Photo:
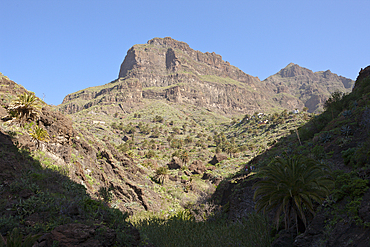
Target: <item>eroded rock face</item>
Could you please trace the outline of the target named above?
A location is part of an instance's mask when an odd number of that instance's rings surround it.
[[[237,68],[222,60],[221,56],[214,53],[204,53],[191,49],[186,43],[174,40],[168,37],[163,39],[157,38],[151,40],[145,45],[136,45],[129,50],[121,66],[119,74],[119,78],[137,78],[142,84],[143,92],[141,97],[149,99],[164,99],[178,103],[189,103],[195,105],[211,108],[224,113],[231,112],[242,112],[251,111],[259,106],[257,103],[251,103],[251,99],[265,100],[269,97],[259,95],[264,93],[267,89],[260,83],[258,78],[246,74]]]
[[[66,96],[59,109],[66,113],[74,113],[98,104],[107,104],[118,103],[122,104],[122,108],[129,108],[131,103],[139,102],[144,99],[162,99],[177,103],[187,103],[208,108],[225,114],[252,112],[257,109],[261,109],[259,102],[270,99],[264,93],[268,91],[258,78],[246,74],[237,68],[222,60],[221,56],[214,53],[204,53],[191,49],[186,43],[167,38],[162,39],[156,38],[151,40],[146,44],[133,46],[128,52],[120,68],[119,79],[103,86],[83,90]],[[116,90],[117,85],[122,85],[128,81],[133,83],[127,85],[126,90]],[[272,101],[261,106],[265,110],[274,105]]]
[[[126,104],[130,104],[139,102],[142,98],[142,84],[136,79],[128,80],[119,79],[102,87],[95,87],[95,90],[91,90],[87,89],[66,96],[63,101],[59,108],[62,112],[71,114],[82,110],[87,109],[95,105],[109,105],[118,103],[118,107],[116,107],[116,111],[122,111],[126,106]]]
[[[247,74],[223,59],[219,54],[208,52],[204,53],[191,49],[187,43],[167,38],[155,38],[144,44],[135,45],[129,49],[119,71],[118,79],[103,86],[86,89],[66,96],[63,102],[59,107],[62,112],[71,114],[96,105],[120,104],[120,108],[116,107],[115,112],[124,109],[128,109],[146,99],[161,99],[177,103],[185,103],[203,107],[227,115],[248,113],[252,114],[257,111],[267,111],[272,108],[301,109],[306,106],[310,112],[320,109],[331,93],[337,90],[348,92],[352,89],[354,82],[351,80],[332,73],[328,70],[323,72],[314,72],[294,64],[290,64],[276,74],[261,82],[258,78]]]

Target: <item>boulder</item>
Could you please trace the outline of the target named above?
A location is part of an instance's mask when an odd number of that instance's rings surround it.
[[[212,183],[216,186],[217,186],[221,183],[222,179],[221,177],[213,177],[211,180]]]
[[[216,169],[216,167],[214,166],[211,166],[207,167],[208,172],[209,171],[212,171]]]
[[[168,168],[171,169],[180,169],[182,167],[182,163],[180,159],[177,157],[173,157],[170,163],[167,164]]]
[[[209,180],[209,181],[217,186],[219,185],[222,180],[222,177],[217,177],[211,174],[212,173],[204,172],[202,178],[204,180]]]
[[[126,141],[131,140],[131,138],[125,135],[122,139],[124,142],[128,142]]]
[[[215,165],[218,163],[219,163],[223,160],[227,159],[228,157],[228,156],[224,154],[219,153],[215,155],[211,161],[209,161],[210,164]]]
[[[200,161],[196,160],[198,161],[194,161],[189,167],[189,170],[194,174],[202,174],[206,169],[205,165]]]
[[[184,171],[185,175],[190,176],[193,174],[189,171],[187,170]]]
[[[212,174],[208,173],[205,172],[202,177],[203,180],[211,180],[209,179],[213,178]]]

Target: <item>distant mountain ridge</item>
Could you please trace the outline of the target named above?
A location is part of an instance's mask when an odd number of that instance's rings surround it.
[[[118,78],[112,82],[101,86],[84,89],[66,96],[59,108],[63,112],[70,114],[89,108],[95,105],[103,105],[110,108],[110,112],[119,111],[130,111],[131,106],[142,104],[145,100],[162,99],[171,102],[183,104],[189,104],[205,108],[209,110],[228,115],[251,113],[258,111],[266,112],[279,109],[301,109],[306,106],[311,113],[321,108],[324,101],[336,90],[344,92],[350,92],[354,82],[349,79],[334,74],[329,71],[321,72],[314,72],[294,64],[290,64],[276,74],[263,81],[245,73],[225,60],[220,55],[213,53],[204,53],[191,49],[187,43],[167,38],[155,38],[144,44],[135,45],[129,49],[120,69]]]
[[[277,95],[282,94],[288,95],[294,99],[297,98],[312,112],[322,108],[323,104],[332,92],[339,91],[347,93],[351,91],[354,85],[354,81],[350,79],[334,74],[330,70],[324,71],[314,72],[293,63],[291,63],[277,73],[267,78],[263,81],[267,84],[269,88],[273,90]],[[278,97],[274,98],[278,100]],[[286,100],[285,98],[280,100]]]

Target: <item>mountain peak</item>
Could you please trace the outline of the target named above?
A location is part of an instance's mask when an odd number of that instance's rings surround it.
[[[289,63],[286,67],[279,71],[278,74],[280,74],[281,77],[292,77],[305,75],[307,76],[313,74],[313,73],[311,70],[301,67],[298,65],[293,63]]]
[[[176,49],[185,50],[191,49],[187,43],[180,41],[174,39],[170,37],[167,37],[163,38],[154,38],[148,41],[147,44],[150,45],[155,45],[164,47],[168,48],[169,47]]]
[[[297,66],[300,67],[298,65],[291,62],[292,63],[290,63],[283,69],[286,69],[293,66]]]
[[[164,38],[154,38],[148,41],[147,44],[138,44],[129,49],[120,69],[118,78],[138,78],[144,87],[166,87],[178,83],[173,80],[173,73],[180,74],[188,79],[195,76],[213,75],[225,78],[228,77],[242,83],[253,84],[260,80],[247,74],[222,59],[222,56],[213,52],[211,53],[207,52],[203,53],[190,48],[188,44],[184,42],[175,40],[170,37]],[[193,77],[189,80],[193,82]]]

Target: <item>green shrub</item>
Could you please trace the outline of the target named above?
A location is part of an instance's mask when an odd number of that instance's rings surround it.
[[[168,173],[168,168],[166,167],[159,167],[156,171],[156,173],[154,177],[153,177],[156,183],[157,182],[161,184],[164,184],[168,177],[169,171]]]
[[[340,170],[339,170],[335,172],[335,188],[333,191],[333,197],[335,201],[342,200],[345,196],[349,196],[352,200],[361,197],[368,189],[368,181],[363,179],[359,178],[357,174],[353,171],[349,173],[346,173]]]
[[[323,132],[320,137],[320,141],[323,143],[329,142],[330,141],[332,136],[331,135],[329,132]]]
[[[343,160],[346,165],[353,164],[353,160],[355,152],[356,152],[356,148],[354,147],[355,148],[350,148],[341,152]]]
[[[10,216],[12,215],[7,216],[3,215],[5,216],[0,217],[0,233],[1,235],[5,235],[13,229],[19,226],[19,219],[15,218],[17,217]]]
[[[163,123],[164,120],[162,116],[157,115],[153,118],[153,122],[156,122]]]
[[[5,246],[5,244],[2,237],[0,237],[0,247],[32,247],[36,241],[41,235],[42,234],[34,235],[36,236],[29,235],[24,238],[24,240],[23,241],[23,236],[18,228],[14,228],[7,239],[7,242]]]
[[[326,156],[326,154],[323,146],[320,145],[316,145],[312,150],[312,154],[314,155],[315,159],[320,160],[325,158]]]
[[[115,188],[111,187],[107,188],[108,187],[103,187],[99,188],[98,192],[101,197],[102,197],[104,201],[108,203],[112,201],[113,195],[112,190]]]
[[[331,210],[329,210],[333,217],[329,222],[332,226],[336,224],[341,221],[347,217],[358,225],[362,225],[366,224],[359,216],[359,211],[363,195],[369,189],[368,185],[368,181],[363,179],[359,178],[357,173],[353,171],[349,173],[345,173],[344,171],[339,170],[334,172],[335,180],[335,188],[333,191],[331,198],[333,200],[328,200],[328,204]],[[332,204],[342,200],[344,200],[344,207],[338,207],[338,204]]]
[[[298,132],[302,142],[310,139],[313,138],[313,137],[315,133],[310,127],[306,125],[307,126],[304,126],[298,129]]]
[[[153,150],[149,150],[145,155],[145,158],[150,159],[155,157],[156,155],[154,151]]]

